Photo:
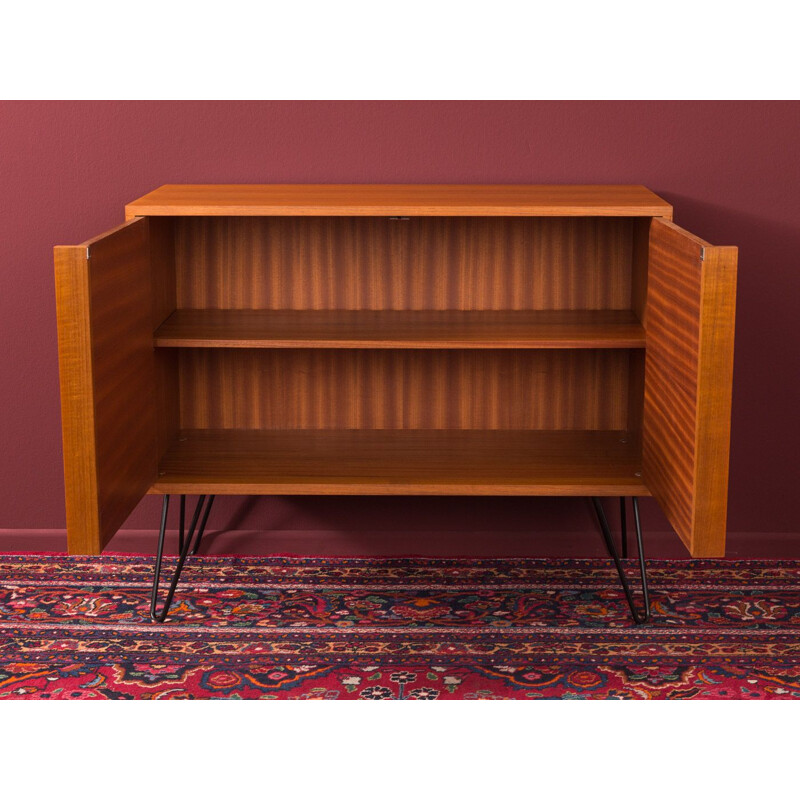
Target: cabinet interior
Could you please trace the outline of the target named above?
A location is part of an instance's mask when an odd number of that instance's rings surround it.
[[[267,492],[302,493],[323,490],[392,493],[395,482],[407,494],[417,475],[433,494],[439,469],[452,493],[535,493],[538,480],[544,493],[645,494],[640,469],[644,370],[644,323],[650,217],[154,217],[149,219],[155,305],[153,319],[159,410],[159,491]]]

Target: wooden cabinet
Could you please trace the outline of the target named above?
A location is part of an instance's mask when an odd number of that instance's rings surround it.
[[[737,248],[712,246],[671,223],[672,207],[642,186],[255,185],[251,186],[164,186],[126,206],[127,223],[82,245],[55,248],[56,280],[69,550],[73,553],[99,553],[145,494],[317,494],[654,496],[694,557],[724,554]]]

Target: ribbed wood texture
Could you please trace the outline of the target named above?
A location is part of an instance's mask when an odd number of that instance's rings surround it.
[[[357,430],[313,431],[273,431],[185,430],[161,462],[153,493],[282,494],[540,495],[648,495],[642,480],[638,448],[634,439],[619,431],[391,431]]]
[[[655,219],[651,227],[646,326],[647,338],[643,431],[643,464],[646,483],[693,557],[724,556],[736,274],[736,248],[713,247],[669,222]]]
[[[671,522],[687,546],[691,545],[693,530],[694,481],[697,416],[697,378],[699,339],[703,242],[677,229],[654,225],[651,233],[648,293],[645,399],[643,430],[643,457],[646,479]]]
[[[152,484],[156,474],[158,456],[154,358],[152,343],[153,305],[147,219],[130,222],[102,236],[75,247],[56,247],[55,252],[64,449],[68,539],[69,553],[98,554]]]
[[[431,350],[249,350],[192,349],[180,351],[181,428],[306,429],[626,429],[627,419],[629,355],[626,350]]]
[[[303,218],[176,218],[175,237],[178,309],[343,309],[446,310],[631,309],[632,218],[414,218],[410,219],[325,217]]]

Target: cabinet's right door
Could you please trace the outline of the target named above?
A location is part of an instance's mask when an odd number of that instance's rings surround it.
[[[662,218],[653,218],[650,229],[647,298],[645,315],[646,353],[643,434],[644,481],[693,557],[724,556],[725,547],[736,283],[737,247],[715,247]]]

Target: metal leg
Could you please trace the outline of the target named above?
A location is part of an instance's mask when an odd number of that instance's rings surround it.
[[[627,520],[626,506],[625,497],[620,497],[620,504],[621,533],[622,551],[622,558],[627,560],[628,554]]]
[[[592,499],[606,545],[613,559],[634,621],[639,625],[648,622],[650,618],[650,607],[645,560],[643,551],[641,527],[638,502],[638,498],[632,497],[638,555],[640,570],[644,608],[643,612],[637,609],[621,562],[617,553],[604,510],[598,498],[594,497]]]
[[[184,563],[192,548],[195,531],[198,535],[195,550],[204,530],[213,500],[213,496],[209,496],[208,504],[205,495],[199,497],[188,531],[184,536],[185,496],[181,496],[181,512],[179,536],[179,558],[164,601],[161,611],[157,612],[157,602],[160,585],[160,577],[169,504],[169,495],[164,495],[153,584],[151,599],[150,614],[152,621],[161,622],[165,620],[172,602]],[[204,504],[206,506],[202,516],[201,524],[198,526]]]
[[[179,547],[178,545],[179,552],[183,550],[184,540],[185,518],[185,514],[186,496],[181,494],[180,499],[179,533]]]
[[[192,555],[196,554],[199,548],[203,536],[210,511],[215,498],[216,497],[213,495],[208,496],[208,500],[200,526],[195,544],[191,551]]]

